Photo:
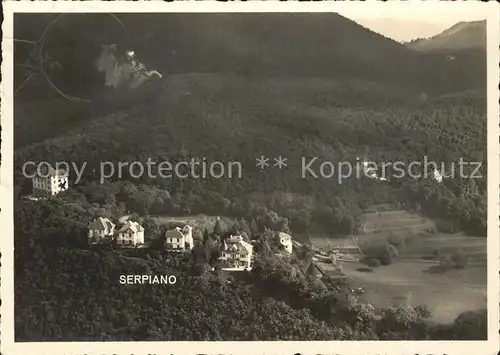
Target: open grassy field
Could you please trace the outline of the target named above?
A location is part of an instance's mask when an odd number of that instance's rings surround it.
[[[334,247],[348,245],[353,243],[353,238],[357,238],[356,239],[361,248],[386,243],[388,238],[392,235],[399,235],[410,238],[417,236],[435,229],[433,221],[424,217],[417,213],[403,210],[388,210],[372,208],[363,215],[363,226],[362,230],[358,235],[341,238],[330,238],[327,234],[319,235],[294,235],[294,238],[305,243],[311,242],[315,247],[326,250]]]
[[[401,210],[393,210],[395,211],[373,212],[364,214],[364,233],[385,232],[404,232],[408,230],[413,232],[417,232],[434,228],[434,223],[428,219],[419,215],[419,214]]]
[[[487,281],[486,283],[487,274],[485,265],[470,265],[463,270],[454,270],[443,273],[431,273],[433,262],[421,260],[399,260],[389,266],[382,266],[370,273],[357,271],[363,265],[359,263],[343,263],[343,270],[353,287],[363,287],[366,291],[361,297],[364,301],[368,301],[376,307],[381,307],[393,304],[406,304],[414,306],[421,304],[427,305],[432,312],[432,319],[437,322],[447,323],[452,321],[462,312],[486,307]]]
[[[438,233],[434,234],[426,234],[407,239],[406,248],[400,254],[399,259],[427,259],[436,249],[440,255],[449,254],[460,250],[465,253],[471,262],[486,265],[487,257],[487,238],[473,237],[461,234],[447,234]]]
[[[364,301],[368,301],[376,307],[381,307],[393,304],[426,305],[431,309],[434,321],[445,323],[453,321],[460,313],[486,307],[487,273],[487,244],[485,238],[473,237],[461,234],[445,234],[435,232],[434,223],[414,212],[377,209],[373,209],[364,215],[365,230],[357,237],[358,243],[362,250],[367,251],[387,243],[388,238],[392,235],[405,237],[405,247],[391,265],[378,267],[371,272],[358,271],[366,265],[355,262],[343,262],[343,270],[353,287],[363,287],[366,291],[361,297]],[[437,251],[442,256],[459,250],[466,254],[470,262],[466,269],[441,272],[438,269],[439,262],[433,259],[432,254]],[[332,246],[353,243],[353,237],[338,239],[328,239],[324,236],[311,236],[311,241],[317,248],[326,249]],[[326,269],[333,267],[329,264],[321,264]]]

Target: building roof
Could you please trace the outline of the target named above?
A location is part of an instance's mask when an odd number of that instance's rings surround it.
[[[190,232],[192,229],[192,227],[186,224],[182,229],[180,227],[176,227],[172,229],[165,232],[165,236],[168,234],[173,233],[178,234],[180,233],[183,237],[184,235],[183,231]]]
[[[130,229],[131,230],[134,232],[139,232],[144,231],[144,228],[138,223],[133,221],[127,220],[120,228],[118,231],[119,232],[124,232]]]
[[[110,229],[114,228],[116,226],[107,218],[99,217],[95,219],[89,224],[89,229],[95,230],[99,230]]]
[[[241,236],[230,236],[227,241],[224,242],[224,251],[234,252],[238,252],[239,253],[244,252],[251,253],[253,249],[253,246],[249,243],[245,242]]]
[[[37,177],[41,177],[45,178],[46,177],[67,176],[68,172],[63,169],[55,169],[49,164],[40,167],[40,170],[41,174],[37,174]]]
[[[289,234],[283,232],[279,232],[278,237],[281,239],[286,239],[291,242],[292,238]]]
[[[184,238],[184,235],[180,229],[181,228],[177,227],[176,228],[169,230],[165,232],[165,237],[173,237],[171,236],[180,237]]]

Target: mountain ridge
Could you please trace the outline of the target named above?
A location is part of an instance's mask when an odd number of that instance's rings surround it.
[[[437,51],[447,51],[472,49],[481,50],[486,50],[486,20],[482,20],[480,21],[464,21],[457,23],[449,28],[431,37],[418,39],[406,43],[407,47],[420,52]]]
[[[119,14],[121,26],[110,16],[102,15],[94,16],[84,15],[62,16],[50,29],[45,42],[46,52],[59,63],[62,69],[55,73],[54,82],[71,92],[87,91],[102,87],[103,78],[91,65],[99,55],[102,45],[116,44],[120,52],[133,50],[147,68],[154,68],[164,75],[194,72],[240,74],[250,76],[355,78],[390,83],[414,88],[428,93],[477,88],[483,75],[480,68],[468,77],[462,75],[464,63],[455,63],[452,67],[445,60],[412,51],[401,44],[369,30],[338,14],[274,14],[169,14],[167,21],[163,14]],[[31,39],[36,37],[52,17],[34,16],[25,14],[16,21],[16,37]],[[16,62],[22,63],[29,53],[27,44],[16,44]],[[436,71],[446,78],[453,78],[453,87],[448,86],[446,80],[435,80]],[[20,83],[25,78],[21,75],[16,75],[16,83]],[[21,26],[22,21],[26,21],[30,26]]]

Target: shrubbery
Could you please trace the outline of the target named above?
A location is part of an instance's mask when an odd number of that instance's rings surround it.
[[[392,264],[394,258],[396,258],[399,254],[399,252],[394,245],[387,243],[383,248],[380,255],[378,257],[381,263],[381,264],[386,266]]]
[[[381,261],[377,258],[371,257],[366,257],[368,258],[364,258],[362,261],[364,264],[372,268],[375,268],[380,266],[381,265]]]
[[[406,247],[405,238],[402,236],[390,235],[388,239],[388,243],[394,246],[398,251],[398,252],[402,252],[405,248]]]
[[[462,253],[464,252],[460,250],[456,250],[458,251],[453,252],[451,256],[451,259],[456,269],[463,269],[467,266],[468,262],[468,258],[466,254]]]

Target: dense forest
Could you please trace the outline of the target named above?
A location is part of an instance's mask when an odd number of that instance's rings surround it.
[[[333,238],[359,233],[364,210],[374,204],[396,203],[406,209],[417,210],[438,222],[444,232],[464,231],[478,237],[486,237],[486,115],[484,53],[471,53],[450,63],[445,55],[418,53],[370,31],[341,16],[264,14],[235,18],[222,14],[206,17],[175,14],[167,21],[154,15],[143,18],[120,14],[121,24],[109,16],[61,16],[46,39],[46,50],[58,63],[51,75],[63,90],[92,99],[90,103],[72,103],[51,90],[38,76],[15,96],[15,258],[16,340],[223,340],[484,339],[486,335],[486,311],[466,312],[449,325],[433,325],[426,305],[414,307],[392,306],[376,310],[347,292],[350,285],[316,275],[307,246],[288,258],[277,257],[272,232],[325,233]],[[301,178],[301,157],[318,157],[318,161],[351,162],[364,158],[377,162],[434,161],[446,167],[442,184],[431,179],[395,178],[389,168],[384,182],[366,178]],[[110,177],[101,183],[99,173],[102,162],[162,161],[179,162],[194,157],[223,162],[236,161],[243,165],[243,178],[183,179],[125,175]],[[92,64],[102,45],[117,43],[122,50],[133,48],[147,67],[161,71],[164,77],[134,91],[103,88],[101,77]],[[130,213],[145,226],[148,238],[157,240],[150,249],[122,252],[110,246],[99,249],[88,246],[85,228],[96,215],[117,218]],[[172,256],[158,247],[166,227],[154,221],[153,215],[187,215],[201,213],[231,217],[236,224],[226,230],[195,230],[196,247],[190,255]],[[47,200],[31,201],[22,197],[31,193],[31,180],[21,174],[26,161],[70,162],[85,168],[81,181],[70,171],[70,189]],[[217,247],[224,235],[238,232],[258,242],[253,271],[232,276],[216,268]],[[16,17],[16,37],[34,40],[54,17],[25,15]],[[175,274],[176,285],[120,285],[117,278],[125,274]],[[446,176],[460,159],[482,163],[480,179]],[[256,156],[287,156],[288,168],[262,171],[255,166]],[[16,63],[30,59],[30,48],[23,44],[16,46]],[[15,71],[18,84],[29,74],[24,67]]]
[[[289,219],[293,230],[305,231],[318,225],[317,220],[327,221],[320,226],[331,234],[355,233],[362,210],[372,204],[399,202],[415,207],[420,206],[430,217],[445,219],[477,236],[485,236],[486,216],[486,109],[480,94],[473,93],[435,98],[422,103],[392,103],[389,108],[380,108],[381,91],[358,90],[355,85],[342,85],[321,80],[291,80],[284,83],[264,80],[247,81],[244,77],[225,77],[214,75],[174,77],[161,96],[126,110],[95,119],[56,138],[26,146],[16,151],[15,161],[20,195],[30,192],[30,181],[22,178],[21,167],[25,161],[73,162],[80,167],[86,164],[82,180],[74,188],[78,191],[98,190],[101,194],[116,195],[119,188],[117,180],[127,180],[139,186],[147,185],[146,191],[135,192],[136,186],[123,201],[127,208],[140,214],[158,214],[207,213],[244,217],[253,209],[267,208]],[[428,179],[414,179],[407,176],[384,183],[352,176],[339,182],[337,173],[333,178],[301,178],[301,157],[318,157],[318,161],[356,162],[356,158],[367,158],[376,162],[403,162],[407,167],[410,162],[427,159],[445,167],[443,174],[451,174],[455,164],[455,176],[439,184]],[[137,161],[145,164],[148,158],[158,162],[168,160],[175,163],[193,157],[205,157],[208,161],[241,162],[243,170],[242,178],[196,179],[180,179],[143,176],[139,178],[130,177],[126,168],[120,177],[113,175],[105,185],[98,185],[101,162]],[[260,155],[271,157],[281,155],[288,157],[288,167],[285,171],[270,170],[264,175],[255,165],[255,158]],[[457,165],[461,157],[465,162],[482,162],[479,179],[460,178]],[[464,173],[471,174],[474,167],[467,166]],[[105,203],[105,199],[95,200],[92,196],[91,202]],[[277,86],[280,90],[275,94],[269,91]],[[293,97],[293,105],[285,104]]]
[[[286,259],[274,256],[277,247],[265,232],[259,236],[260,247],[252,271],[230,276],[220,271],[213,273],[208,265],[215,240],[221,237],[211,232],[199,242],[191,255],[173,255],[154,248],[129,255],[110,249],[93,250],[85,244],[85,235],[82,228],[94,212],[91,208],[87,210],[74,203],[53,199],[34,205],[23,201],[16,206],[16,269],[16,340],[21,341],[51,341],[162,340],[277,340],[432,339],[484,339],[486,334],[486,312],[465,312],[451,325],[436,325],[428,321],[431,312],[424,306],[409,307],[395,306],[383,308],[376,315],[374,307],[360,302],[347,292],[346,285],[333,279],[320,279],[311,268],[307,249]],[[118,281],[119,276],[128,274],[145,275],[176,275],[177,283],[168,285],[121,285]]]

